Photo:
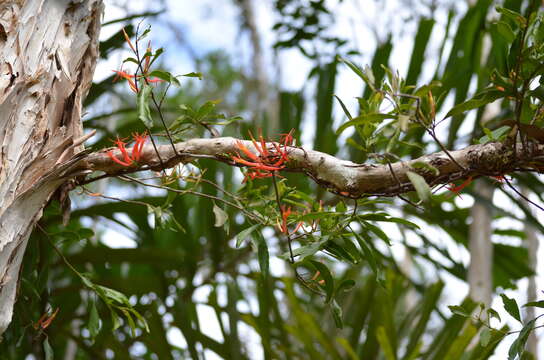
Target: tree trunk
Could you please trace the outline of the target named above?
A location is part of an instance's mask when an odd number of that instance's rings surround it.
[[[468,279],[470,290],[470,295],[473,300],[484,303],[488,308],[491,304],[493,287],[492,269],[493,253],[493,245],[491,241],[491,237],[492,231],[491,226],[492,216],[490,207],[483,201],[475,198],[475,203],[471,210],[472,223],[469,228],[469,250],[471,258],[468,271]],[[494,188],[482,180],[476,182],[477,193],[483,199],[492,202]]]
[[[82,136],[81,114],[82,101],[90,86],[98,53],[98,36],[102,11],[102,0],[3,0],[0,4],[0,237],[0,336],[11,322],[22,258],[32,229],[41,216],[44,207],[52,196],[65,182],[65,171],[83,149],[76,140]]]
[[[538,232],[527,220],[525,223],[524,230],[526,237],[525,245],[527,248],[529,256],[529,266],[535,273],[535,275],[529,277],[528,280],[527,297],[526,301],[529,302],[538,301],[538,296],[536,279],[536,275],[538,267],[538,253],[539,245]],[[535,360],[538,360],[539,356],[538,349],[538,338],[536,332],[532,331],[529,336],[526,347],[527,351],[532,354]],[[536,317],[535,307],[525,307],[525,322],[530,321]],[[528,189],[524,187],[522,190],[522,194],[529,198],[530,194]],[[533,212],[531,207],[528,209]]]

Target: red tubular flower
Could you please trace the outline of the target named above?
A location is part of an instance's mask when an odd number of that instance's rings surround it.
[[[113,141],[121,153],[123,157],[123,160],[116,158],[111,150],[107,153],[112,160],[117,163],[124,166],[129,166],[132,164],[132,160],[129,156],[126,150],[125,145],[126,143],[118,137],[117,140]]]
[[[265,150],[260,147],[260,146],[255,139],[252,134],[250,130],[249,133],[252,142],[256,150],[262,155],[266,156],[265,154]],[[266,150],[266,145],[265,148]]]
[[[292,134],[294,131],[294,129],[292,129],[286,134],[280,134],[280,140],[283,144],[285,146],[292,146],[294,140]]]
[[[254,161],[258,161],[258,157],[249,150],[241,141],[237,140],[236,143],[236,147],[240,150],[249,158]]]
[[[144,74],[148,72],[150,65],[151,58],[150,55],[152,51],[151,44],[150,40],[148,43],[148,48],[147,46],[146,53],[149,54],[145,56],[144,73]]]
[[[111,150],[107,152],[107,155],[115,162],[121,165],[126,166],[131,166],[132,163],[130,162],[123,162],[123,161],[118,159],[114,156],[112,151]]]
[[[253,145],[255,149],[260,155],[257,155],[246,147],[242,141],[236,141],[236,148],[246,157],[251,160],[246,160],[238,153],[235,154],[238,156],[232,156],[232,160],[235,162],[249,167],[250,169],[244,179],[244,182],[250,179],[269,177],[277,174],[273,173],[285,169],[285,162],[289,161],[288,152],[286,147],[292,142],[291,132],[282,140],[284,144],[278,143],[272,143],[273,149],[269,149],[265,140],[260,133],[257,141],[250,132],[249,134]]]
[[[130,39],[124,28],[123,27],[122,31],[125,38],[125,40],[128,44],[131,49],[132,49],[135,54],[136,52],[135,48],[130,40]]]
[[[454,184],[453,183],[448,186],[447,189],[453,193],[454,193],[459,196],[460,196],[460,191],[461,191],[466,187],[472,183],[472,176],[469,176],[464,182],[457,186]]]
[[[114,78],[114,82],[122,78],[126,79],[128,82],[130,87],[133,92],[138,93],[137,85],[133,79],[134,77],[135,79],[135,75],[131,75],[121,70],[111,70],[117,74],[118,75]]]
[[[135,143],[132,149],[132,160],[137,161],[139,161],[141,156],[141,152],[144,145],[147,139],[147,133],[145,132],[141,134],[141,135],[137,133],[132,134],[135,141]]]
[[[151,83],[163,82],[166,81],[158,78],[147,78],[146,76],[146,80]]]
[[[288,207],[287,209],[283,206],[281,206],[282,218],[282,223],[280,227],[282,233],[288,235],[287,221],[288,217],[291,213],[291,207]]]
[[[490,176],[494,179],[500,183],[503,183],[506,179],[504,175],[499,175],[501,176]]]
[[[130,157],[125,146],[127,144],[122,140],[118,138],[114,141],[113,141],[123,156],[122,160],[115,157],[112,150],[109,150],[107,153],[110,158],[115,162],[123,166],[127,167],[132,165],[134,161],[139,161],[141,157],[141,152],[144,145],[147,139],[147,135],[145,131],[143,134],[132,133],[135,143],[131,150],[131,154]]]

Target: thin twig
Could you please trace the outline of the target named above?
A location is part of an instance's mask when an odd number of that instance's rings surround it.
[[[272,179],[275,195],[276,201],[278,208],[279,213],[282,214],[281,202],[279,194],[279,191],[277,186],[276,175],[274,172],[272,175]],[[294,256],[292,248],[291,239],[289,232],[290,231],[286,231],[286,235],[288,242],[288,247],[290,255],[290,260],[291,264],[294,264]]]
[[[531,200],[526,196],[516,189],[506,177],[505,175],[504,179],[508,187],[510,188],[519,196],[542,211],[544,211],[544,208],[537,204]]]
[[[130,182],[134,182],[146,186],[165,190],[181,194],[190,194],[203,197],[222,202],[243,212],[244,214],[258,222],[262,222],[262,219],[256,216],[242,207],[227,200],[216,196],[192,190],[184,190],[174,189],[166,186],[151,184],[144,182],[139,179],[130,177],[122,174],[119,178],[125,181]]]

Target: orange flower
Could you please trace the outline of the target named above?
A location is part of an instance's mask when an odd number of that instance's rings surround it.
[[[464,182],[457,186],[453,183],[449,184],[451,185],[446,188],[453,193],[454,193],[460,197],[460,191],[461,191],[466,187],[472,183],[472,176],[469,176]]]
[[[282,222],[280,226],[280,228],[281,232],[287,235],[288,235],[287,221],[288,217],[291,213],[291,207],[288,207],[287,209],[283,206],[281,206],[282,218]]]
[[[137,161],[139,161],[141,156],[141,152],[144,145],[147,139],[147,132],[145,132],[141,134],[141,135],[137,133],[132,134],[135,141],[135,144],[132,149],[132,160]]]
[[[244,165],[250,168],[244,180],[244,182],[250,179],[270,177],[279,171],[285,168],[285,164],[289,159],[287,148],[291,142],[287,136],[284,140],[284,144],[272,143],[273,149],[269,149],[265,140],[260,133],[257,141],[250,132],[249,134],[253,145],[255,149],[260,155],[257,155],[246,147],[242,141],[236,141],[236,147],[248,160],[244,159],[240,153],[236,153],[237,156],[232,156],[232,160],[237,163]],[[291,136],[290,133],[286,135]]]
[[[135,48],[130,40],[130,39],[124,28],[123,27],[122,31],[125,38],[125,40],[128,44],[134,53],[135,52],[136,52]]]
[[[138,89],[136,84],[133,78],[135,78],[135,75],[131,75],[121,70],[111,70],[117,74],[113,81],[115,82],[121,78],[123,78],[127,80],[132,91],[136,93],[138,93]]]
[[[142,133],[144,134],[132,133],[135,143],[131,150],[131,154],[130,157],[125,147],[126,143],[118,137],[117,140],[113,141],[123,156],[123,160],[119,159],[113,155],[113,151],[109,150],[107,153],[110,158],[115,162],[123,166],[127,167],[132,165],[133,161],[139,161],[141,156],[141,152],[144,144],[146,142],[147,136],[146,132]]]
[[[50,325],[55,318],[60,308],[57,308],[50,316],[48,312],[47,312],[42,315],[36,324],[33,325],[34,329],[39,329],[37,328],[46,329]]]

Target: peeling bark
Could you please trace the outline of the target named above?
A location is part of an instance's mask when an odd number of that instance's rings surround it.
[[[74,145],[73,140],[82,136],[81,114],[82,101],[90,86],[98,53],[98,36],[102,11],[102,0],[81,0],[67,1],[45,0],[4,0],[0,5],[0,236],[0,335],[4,332],[11,320],[21,262],[33,226],[41,216],[43,209],[53,194],[66,180],[65,173],[81,156],[83,147]],[[56,163],[63,152],[70,160],[62,164]]]

